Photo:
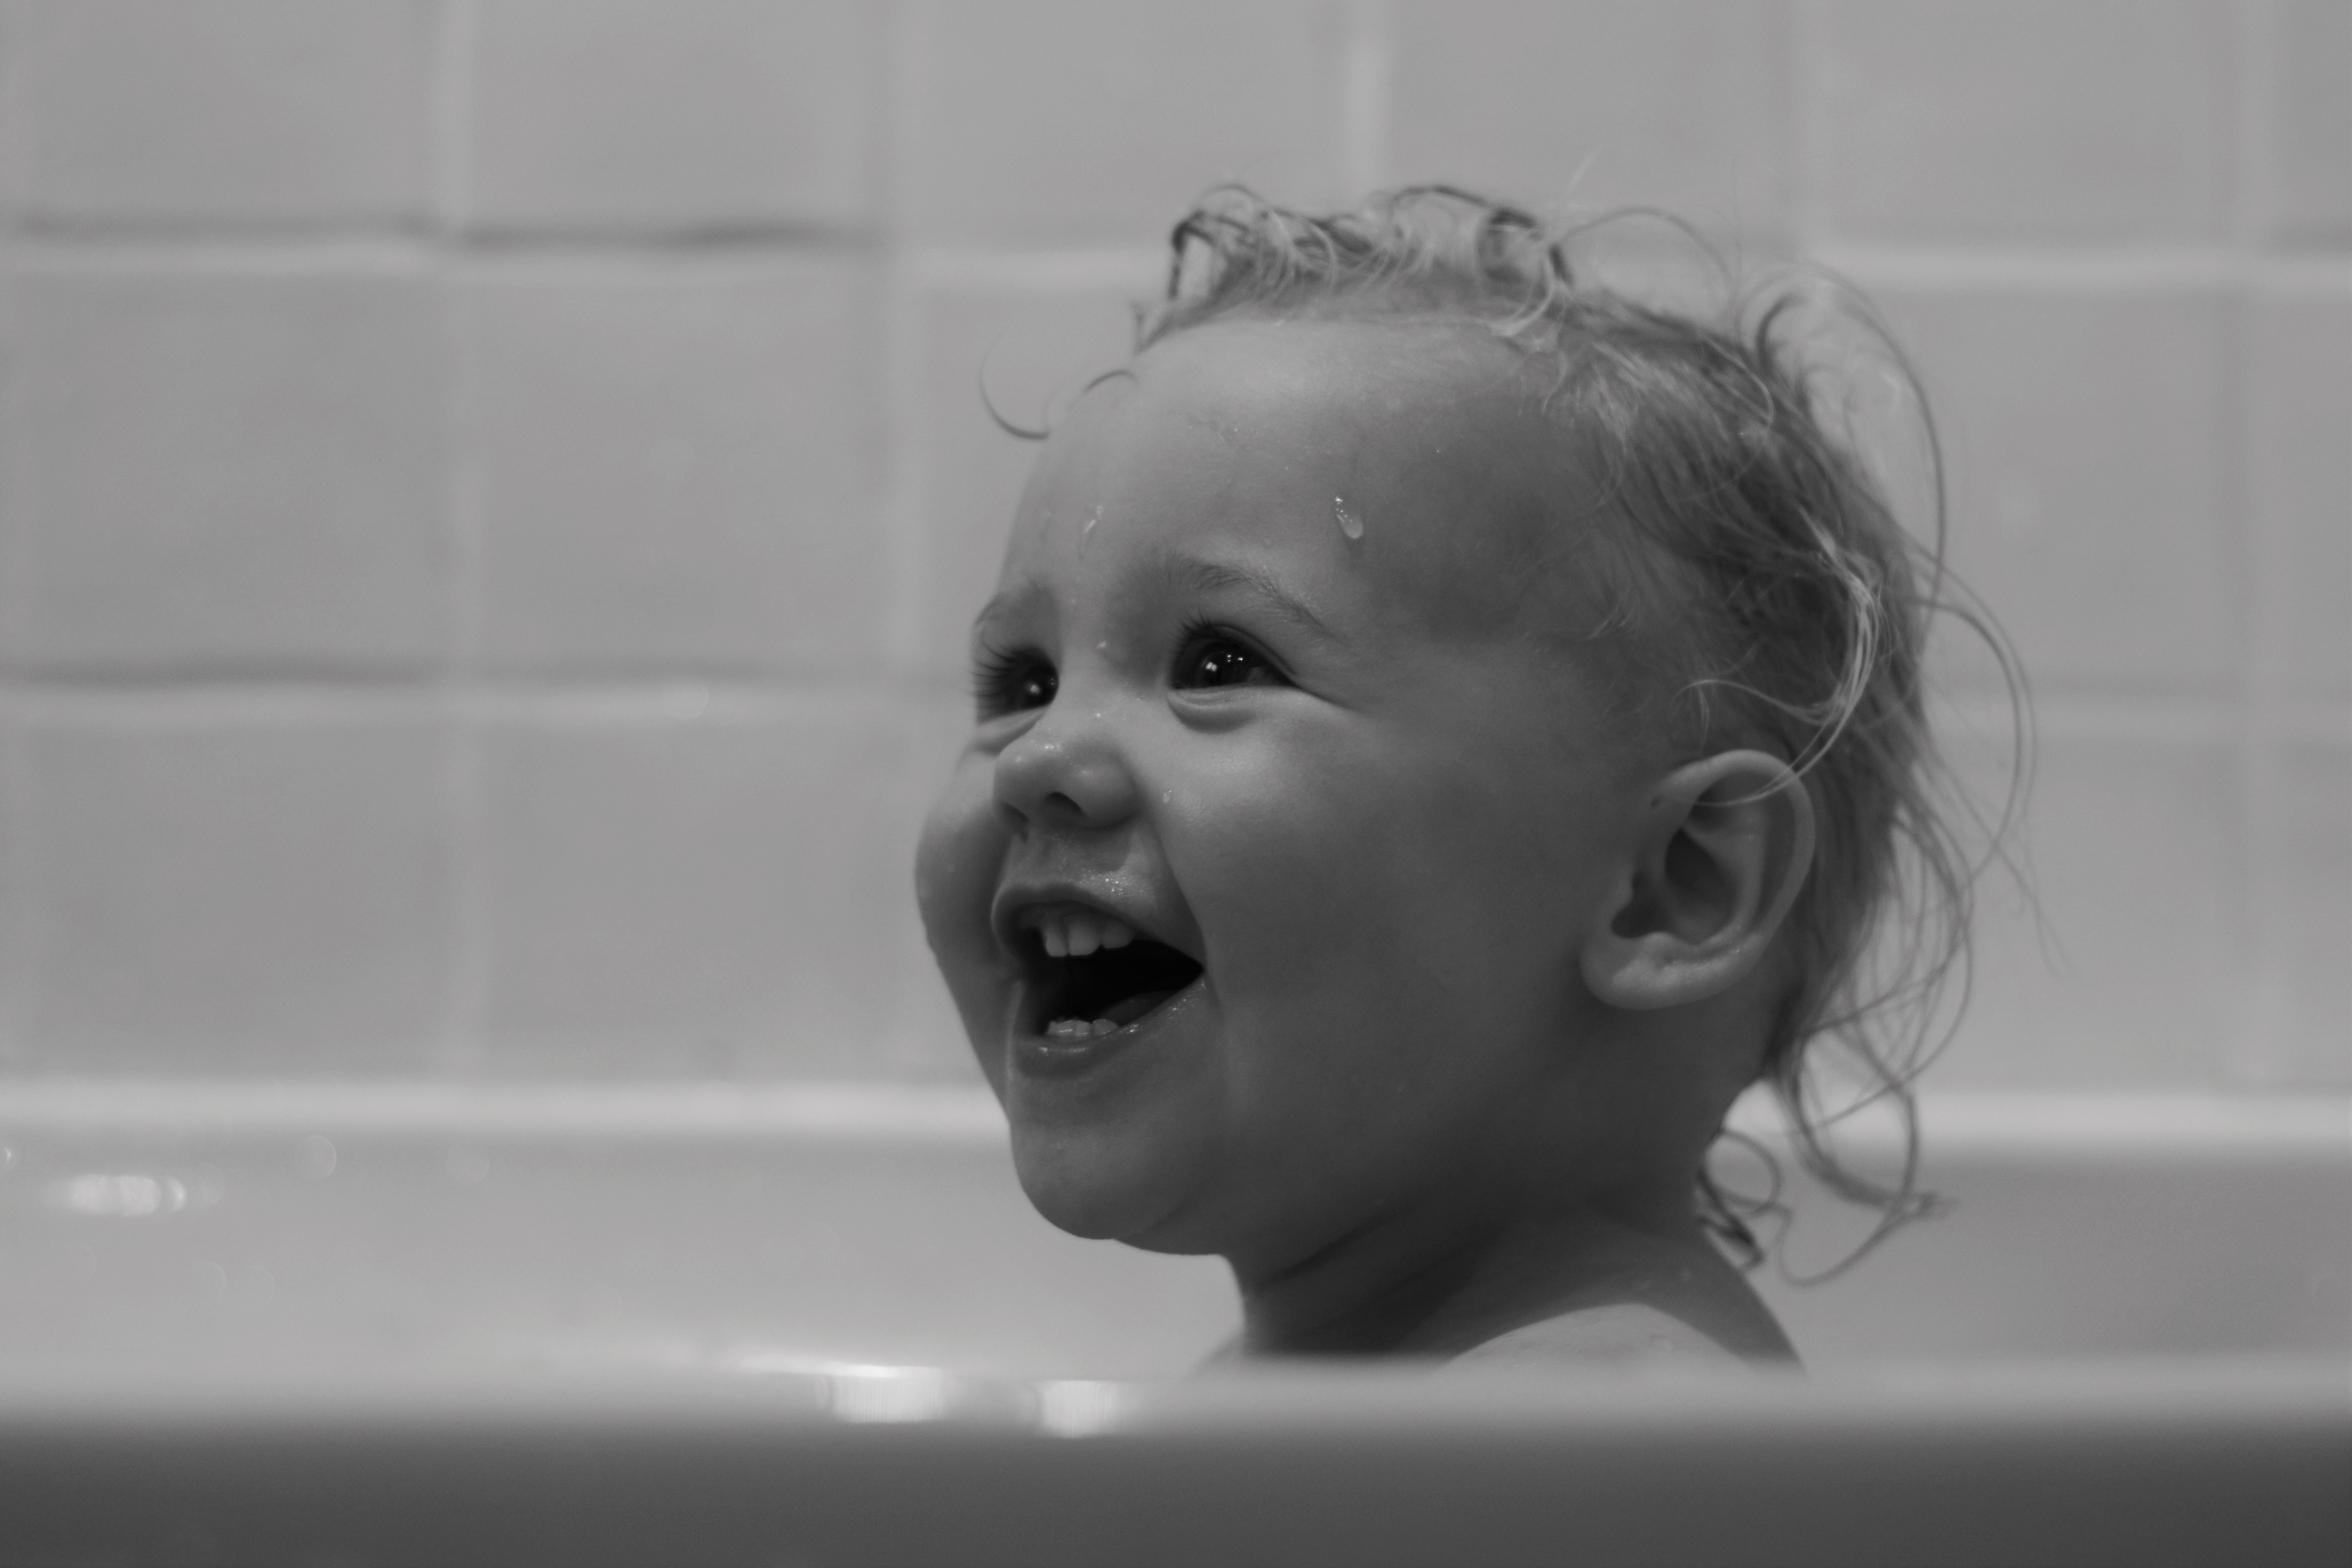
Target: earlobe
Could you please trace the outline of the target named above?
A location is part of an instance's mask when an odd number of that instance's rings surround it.
[[[1792,905],[1811,866],[1816,832],[1812,805],[1804,783],[1785,763],[1760,751],[1721,752],[1679,768],[1658,783],[1608,907],[1588,936],[1580,958],[1585,981],[1596,996],[1613,1006],[1643,1011],[1698,1001],[1729,988],[1757,966]]]

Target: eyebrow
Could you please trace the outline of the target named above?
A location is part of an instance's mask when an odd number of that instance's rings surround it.
[[[1171,584],[1180,591],[1203,595],[1239,591],[1261,602],[1277,617],[1328,643],[1343,641],[1311,606],[1266,573],[1250,567],[1166,553],[1156,563]],[[971,626],[974,636],[983,633],[992,623],[1014,616],[1029,603],[1045,595],[1039,583],[1031,579],[998,594],[978,613]]]
[[[1223,592],[1240,592],[1262,601],[1276,616],[1328,643],[1341,640],[1309,605],[1283,587],[1273,576],[1253,568],[1183,556],[1165,557],[1162,566],[1174,584],[1193,594],[1207,595]]]
[[[1013,617],[1029,604],[1045,596],[1043,586],[1033,578],[994,595],[974,617],[969,634],[977,638],[993,623]]]

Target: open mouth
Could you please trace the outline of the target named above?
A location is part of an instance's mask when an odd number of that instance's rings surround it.
[[[1202,965],[1176,949],[1137,934],[1119,932],[1128,939],[1116,946],[1048,940],[1043,931],[1030,931],[1024,939],[1032,984],[1029,1024],[1035,1032],[1055,1044],[1076,1044],[1107,1037],[1143,1018],[1192,983],[1202,972]]]

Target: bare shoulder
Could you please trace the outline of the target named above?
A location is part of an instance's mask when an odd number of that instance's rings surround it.
[[[1667,1312],[1640,1301],[1620,1301],[1577,1309],[1517,1327],[1473,1346],[1448,1364],[1458,1367],[1507,1367],[1519,1363],[1548,1363],[1625,1366],[1663,1363],[1736,1368],[1749,1364],[1745,1358]]]

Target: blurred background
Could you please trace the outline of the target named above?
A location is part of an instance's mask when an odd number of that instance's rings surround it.
[[[11,0],[0,23],[0,1067],[25,1079],[976,1082],[910,908],[913,834],[964,728],[961,652],[1031,452],[989,423],[979,386],[1017,418],[1119,356],[1169,225],[1212,182],[1237,177],[1293,205],[1341,205],[1384,184],[1444,177],[1558,212],[1649,202],[1682,212],[1750,264],[1809,256],[1860,282],[1916,356],[1951,444],[1956,561],[2011,632],[2037,692],[2042,768],[2029,830],[2042,925],[2011,886],[1988,889],[1976,1003],[1930,1085],[2030,1090],[2341,1089],[2352,1069],[2352,6],[2337,3],[1497,3],[1494,1]],[[1958,668],[1956,712],[1993,709]]]

